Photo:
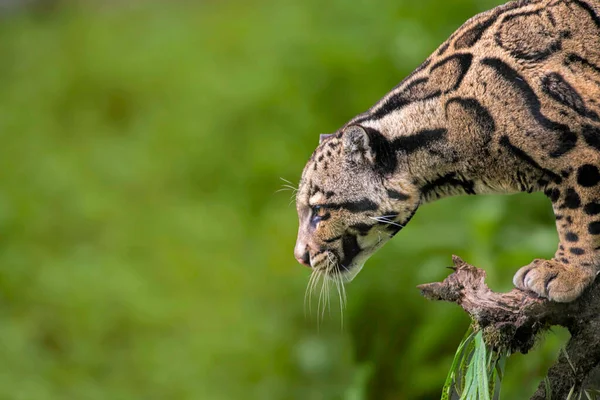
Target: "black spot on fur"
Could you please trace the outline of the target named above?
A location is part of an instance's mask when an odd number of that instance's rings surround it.
[[[562,182],[562,178],[558,175],[551,171],[543,168],[524,151],[517,147],[512,144],[509,139],[507,135],[503,135],[500,139],[499,143],[503,146],[507,148],[513,155],[536,169],[542,171],[550,178],[556,183],[559,184]]]
[[[546,189],[544,192],[549,199],[554,203],[560,198],[560,190],[557,188],[554,188],[550,189]]]
[[[392,150],[399,151],[410,154],[425,147],[430,147],[432,143],[444,140],[447,134],[447,129],[432,129],[430,130],[423,130],[407,136],[402,136],[395,139],[391,144]]]
[[[595,215],[600,214],[600,203],[596,202],[590,202],[584,206],[584,212],[589,215]]]
[[[324,239],[324,242],[328,243],[332,243],[337,241],[343,237],[341,236],[337,236],[329,239]]]
[[[570,168],[568,169],[562,170],[561,173],[560,173],[563,178],[568,178],[570,175],[572,171],[572,169]]]
[[[368,134],[370,146],[375,155],[375,168],[382,174],[386,175],[394,173],[397,165],[397,157],[395,152],[388,140],[378,131],[372,128],[363,127]]]
[[[501,22],[501,28],[497,30],[495,37],[496,43],[511,54],[515,58],[534,61],[541,61],[545,59],[562,48],[561,38],[558,32],[545,32],[536,37],[522,36],[520,30],[522,25],[528,24],[535,27],[536,21],[524,21],[523,23],[510,26],[513,20],[520,19],[531,19],[537,17],[542,18],[540,10],[536,10],[512,14],[505,17]],[[509,35],[507,39],[504,34]]]
[[[573,221],[572,219],[572,215],[571,217],[570,215],[566,217],[566,222],[567,220],[568,225],[571,225]]]
[[[600,234],[600,221],[593,221],[595,222],[591,222],[588,226],[588,232],[591,234],[596,235]]]
[[[367,211],[374,211],[378,210],[378,205],[374,202],[370,200],[365,198],[357,201],[351,201],[340,203],[331,203],[323,204],[322,207],[328,209],[339,209],[346,210],[352,213],[359,213]]]
[[[388,189],[387,192],[388,197],[392,199],[403,201],[409,199],[409,196],[405,194],[392,189]]]
[[[587,109],[582,98],[572,86],[558,73],[552,72],[543,77],[541,82],[543,91],[556,101],[563,105],[572,109],[579,114],[597,121],[599,120],[598,115],[594,112]]]
[[[561,262],[564,264],[568,264],[570,263],[568,259],[564,258],[561,258]]]
[[[567,232],[565,236],[565,239],[570,242],[577,242],[579,239],[578,235],[572,232]]]
[[[367,133],[369,137],[370,146],[375,155],[375,169],[380,173],[384,175],[388,175],[393,173],[397,166],[397,152],[402,152],[408,154],[412,153],[423,148],[428,148],[434,143],[445,139],[447,132],[445,129],[441,129],[425,130],[417,132],[409,136],[404,136],[397,138],[391,142],[386,139],[380,132],[372,128],[363,127]]]
[[[562,207],[565,207],[571,209],[576,209],[580,207],[581,206],[581,202],[580,197],[578,194],[573,188],[569,188],[566,192],[565,199]]]
[[[356,235],[345,234],[342,238],[342,243],[343,259],[341,260],[342,268],[347,269],[351,264],[353,259],[360,253],[361,249],[358,243]]]
[[[427,182],[421,189],[422,194],[426,197],[429,196],[432,192],[437,193],[441,189],[449,187],[459,188],[463,190],[467,194],[473,195],[476,194],[474,188],[474,182],[469,180],[464,179],[455,173],[450,173],[433,180],[435,181]]]
[[[448,48],[449,46],[450,41],[448,40],[442,44],[439,48],[437,54],[439,56],[444,54]]]
[[[391,96],[377,111],[374,111],[372,115],[363,117],[355,122],[359,123],[368,120],[377,120],[382,118],[394,111],[399,110],[415,101],[421,101],[440,96],[441,92],[438,90],[428,90],[427,86],[428,78],[420,78],[408,84],[404,90]]]
[[[575,255],[581,255],[585,254],[585,250],[581,248],[575,247],[569,249],[570,252]]]
[[[557,272],[553,272],[545,276],[544,287],[547,294],[549,289],[549,285],[558,275],[558,273]]]
[[[594,148],[600,152],[600,129],[596,127],[589,125],[585,125],[582,132],[585,142],[590,146]]]
[[[442,94],[450,92],[458,88],[471,65],[472,59],[472,55],[468,54],[454,54],[440,61],[431,67],[430,72],[430,78],[434,78],[436,73],[444,75],[443,81],[448,83],[448,87],[441,87],[433,86],[428,82],[434,79],[424,78],[420,78],[407,84],[403,90],[393,95],[380,105],[376,105],[373,112],[369,115],[354,121],[355,123],[359,123],[365,120],[377,120],[382,118],[392,112],[400,109],[411,103],[438,97]]]
[[[597,28],[600,29],[600,17],[594,10],[591,6],[584,2],[579,0],[574,0],[573,3],[574,3],[582,8],[589,14]]]
[[[356,230],[360,235],[364,236],[368,234],[372,227],[376,225],[377,224],[372,224],[372,225],[364,223],[356,223],[358,224],[351,225],[350,228]]]
[[[479,23],[462,33],[456,40],[454,45],[455,49],[462,49],[472,47],[482,36],[485,31],[496,21],[497,17],[495,15],[490,18]]]
[[[541,102],[534,91],[524,78],[507,64],[501,60],[496,58],[485,58],[480,62],[484,65],[491,67],[501,77],[521,94],[529,111],[537,122],[542,127],[552,131],[556,134],[559,144],[549,155],[554,158],[562,156],[573,149],[577,141],[577,135],[570,130],[568,126],[551,120],[541,113]]]
[[[546,11],[546,15],[550,21],[552,25],[552,26],[556,26],[556,22],[554,17],[552,13],[548,8]]]
[[[565,58],[563,62],[564,65],[569,68],[569,70],[575,74],[583,74],[593,79],[590,79],[592,83],[594,83],[600,87],[600,83],[592,78],[595,74],[596,77],[600,72],[600,67],[594,64],[588,60],[576,54],[570,53]],[[590,98],[590,102],[593,102],[594,100]]]
[[[446,79],[451,78],[448,75],[451,70],[454,78],[450,86],[442,89],[442,93],[448,93],[458,88],[471,65],[473,56],[467,53],[461,54],[454,54],[440,61],[432,66],[430,70],[430,76],[439,73],[446,75]],[[440,68],[441,72],[435,72]]]
[[[600,173],[599,169],[595,166],[590,164],[585,164],[578,169],[577,178],[577,182],[582,186],[587,187],[591,187],[597,185],[600,181]]]
[[[471,115],[479,127],[479,131],[485,137],[483,141],[487,144],[491,139],[492,135],[496,129],[495,121],[487,109],[477,100],[473,98],[463,98],[458,97],[450,99],[446,104],[445,109],[447,115],[449,105],[458,104],[467,114]]]
[[[588,67],[594,71],[600,73],[600,67],[597,66],[588,60],[584,58],[577,54],[572,53],[568,53],[563,62],[565,66],[569,67],[573,64],[581,64],[587,67]]]

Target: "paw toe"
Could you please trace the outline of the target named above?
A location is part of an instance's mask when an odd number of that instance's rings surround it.
[[[543,260],[536,260],[529,265],[521,268],[515,275],[513,279],[515,286],[521,289],[531,291],[542,297],[558,302],[569,302],[575,300],[585,289],[590,284],[593,279],[587,272],[579,268],[569,267],[551,261]]]

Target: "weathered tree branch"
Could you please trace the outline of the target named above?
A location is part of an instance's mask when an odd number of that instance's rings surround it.
[[[555,325],[566,327],[572,335],[565,349],[568,357],[562,351],[556,363],[549,369],[547,376],[552,392],[552,399],[566,399],[573,385],[577,394],[584,384],[589,385],[590,381],[589,376],[600,363],[600,279],[596,280],[592,287],[572,303],[555,303],[538,297],[534,294],[517,289],[507,293],[497,293],[490,290],[485,283],[485,271],[468,264],[458,257],[453,255],[454,272],[442,282],[419,285],[421,292],[427,299],[454,302],[461,306],[484,331],[489,345],[499,348],[507,348],[514,352],[526,353],[531,349],[540,333]],[[546,399],[546,385],[542,381],[531,399],[539,400]]]

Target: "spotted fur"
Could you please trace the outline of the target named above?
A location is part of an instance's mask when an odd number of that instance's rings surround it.
[[[300,225],[295,254],[300,261],[328,274],[337,273],[351,279],[360,269],[368,257],[405,226],[421,204],[452,195],[543,191],[552,202],[560,241],[558,250],[551,260],[538,259],[518,271],[514,279],[515,285],[556,301],[567,302],[577,298],[594,279],[600,269],[600,2],[595,0],[521,0],[511,2],[476,16],[465,23],[414,72],[366,112],[355,117],[334,134],[325,135],[304,169],[296,199]],[[334,268],[324,266],[324,259],[335,260]]]

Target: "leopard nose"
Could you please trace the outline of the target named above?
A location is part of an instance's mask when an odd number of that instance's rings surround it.
[[[310,267],[310,255],[307,247],[306,244],[305,244],[301,242],[297,242],[297,243],[294,250],[294,255],[297,261],[301,264]]]

